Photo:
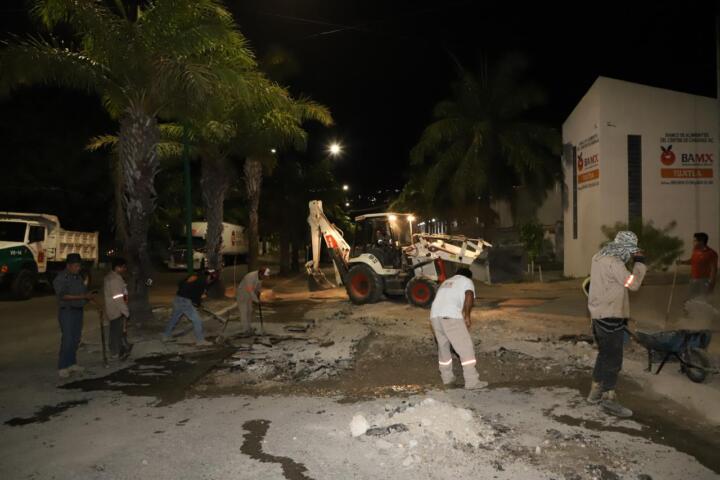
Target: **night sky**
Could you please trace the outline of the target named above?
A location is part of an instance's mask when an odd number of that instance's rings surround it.
[[[433,105],[447,95],[450,81],[456,76],[455,59],[469,69],[474,69],[485,55],[491,69],[494,61],[511,51],[525,53],[531,61],[531,77],[546,89],[550,97],[549,106],[536,113],[540,119],[558,128],[598,75],[715,97],[715,62],[714,1],[657,2],[576,2],[555,10],[546,6],[529,8],[517,2],[449,1],[295,0],[227,0],[242,32],[247,36],[260,57],[275,45],[290,51],[300,68],[287,82],[295,94],[306,94],[330,107],[337,124],[333,129],[312,128],[310,155],[321,155],[328,140],[340,139],[346,152],[337,162],[336,172],[339,180],[350,184],[355,192],[369,192],[382,188],[401,188],[408,173],[408,152],[430,120]],[[2,2],[2,31],[25,35],[33,30],[19,1]],[[82,109],[94,112],[100,107],[95,100],[81,101],[73,100],[73,121],[83,122]],[[24,92],[25,101],[32,103],[32,93]],[[86,115],[97,125],[96,113]],[[48,95],[66,95],[60,89]]]

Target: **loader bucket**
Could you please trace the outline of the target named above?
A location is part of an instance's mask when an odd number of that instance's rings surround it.
[[[311,292],[331,289],[335,287],[325,276],[322,272],[314,272],[308,276],[308,288]]]

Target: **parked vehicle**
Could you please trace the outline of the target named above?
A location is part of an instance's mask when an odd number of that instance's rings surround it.
[[[248,250],[248,245],[244,227],[235,224],[223,223],[221,251],[225,263],[231,263],[236,257],[246,255]],[[192,229],[193,251],[193,270],[199,270],[205,268],[206,262],[206,246],[207,222],[192,222]],[[170,248],[170,254],[166,263],[169,269],[178,270],[182,270],[187,268],[187,264],[186,255],[187,247],[185,238],[177,238],[172,241]]]
[[[68,253],[79,253],[83,260],[83,267],[88,283],[91,268],[98,263],[98,232],[82,232],[65,230],[61,227],[58,217],[49,214],[6,212],[0,212],[0,288],[9,288],[14,298],[21,300],[30,298],[38,283],[45,282],[51,284],[56,274],[65,268],[65,261]]]

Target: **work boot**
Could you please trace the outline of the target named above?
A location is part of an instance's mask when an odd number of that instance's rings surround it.
[[[58,376],[63,379],[66,379],[70,377],[71,373],[71,371],[67,368],[63,368],[65,369],[59,369],[58,372]]]
[[[122,351],[119,355],[119,359],[122,361],[126,360],[130,355],[134,345],[132,344],[128,344]]]
[[[488,382],[484,381],[476,380],[472,381],[466,381],[464,388],[467,390],[479,390],[483,389],[488,386]]]
[[[85,368],[76,364],[73,365],[67,368],[71,373],[83,373],[85,370]]]
[[[440,366],[440,373],[443,385],[450,386],[454,384],[456,379],[452,369],[452,364],[448,366]]]
[[[597,404],[601,402],[603,398],[603,393],[602,388],[600,383],[596,382],[592,382],[590,391],[586,399],[588,403],[593,404]]]
[[[616,416],[622,418],[630,418],[633,414],[632,410],[628,409],[617,402],[615,391],[611,390],[603,394],[602,399],[600,403],[602,410],[611,415]]]
[[[195,346],[200,347],[204,347],[213,346],[213,343],[206,340],[201,340],[203,341],[196,341]]]
[[[442,375],[442,372],[441,374],[442,382],[445,387],[450,387],[454,386],[456,382],[456,378],[453,374],[447,375]]]

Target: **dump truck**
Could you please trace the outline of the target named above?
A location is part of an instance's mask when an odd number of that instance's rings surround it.
[[[221,253],[223,259],[223,263],[231,262],[234,257],[246,255],[248,251],[248,244],[244,227],[237,225],[223,222]],[[192,222],[191,226],[192,230],[193,252],[193,270],[198,271],[204,269],[206,264],[206,246],[207,222]],[[166,262],[167,267],[172,270],[185,270],[187,266],[186,253],[187,249],[186,238],[178,238],[173,240],[169,250],[169,256]]]
[[[98,264],[99,252],[99,232],[82,232],[66,230],[61,227],[58,217],[53,215],[37,213],[0,212],[0,288],[9,289],[14,299],[22,300],[30,298],[39,282],[51,285],[54,277],[65,268],[65,261],[68,253],[79,253],[83,260],[83,271],[88,282],[90,269]]]

